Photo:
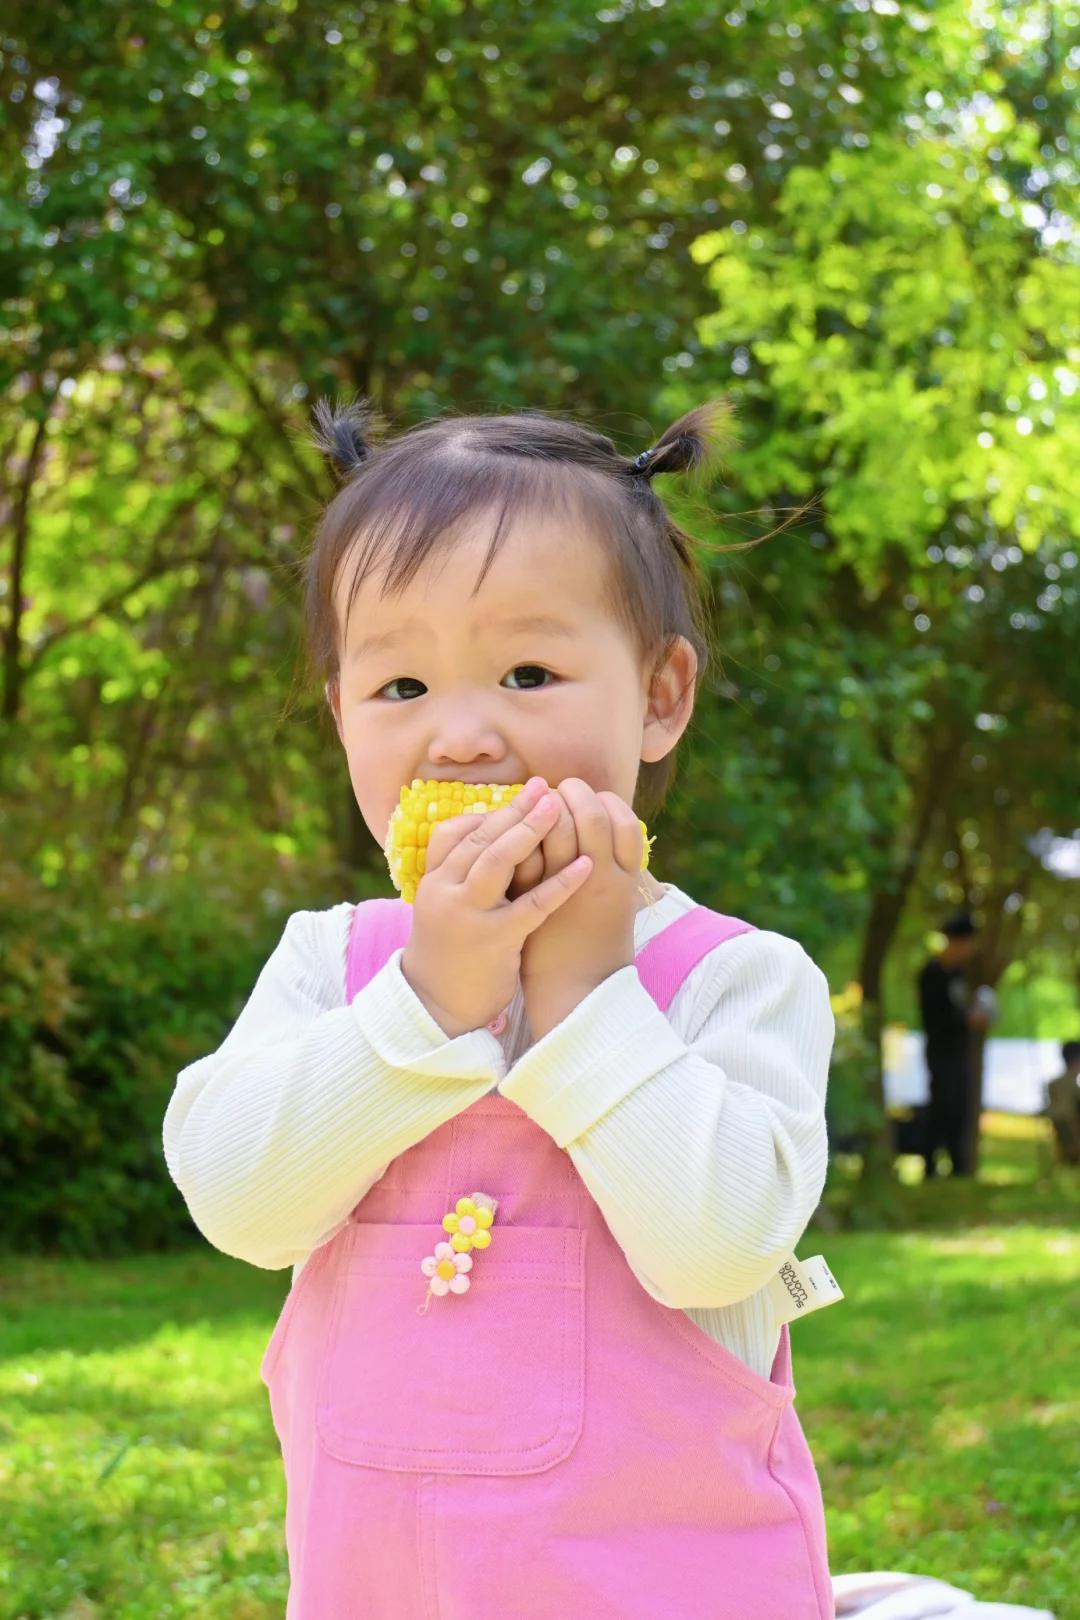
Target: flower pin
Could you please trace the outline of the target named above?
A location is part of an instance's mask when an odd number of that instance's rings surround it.
[[[450,1234],[450,1244],[455,1251],[465,1254],[474,1248],[483,1250],[491,1244],[491,1228],[498,1203],[480,1192],[457,1200],[454,1210],[443,1218],[442,1225],[445,1231]]]
[[[421,1271],[429,1280],[429,1293],[438,1296],[443,1296],[449,1293],[461,1294],[467,1292],[470,1286],[469,1272],[474,1264],[469,1253],[455,1252],[450,1243],[444,1241],[436,1245],[432,1256],[426,1257],[421,1263]]]
[[[443,1218],[442,1226],[450,1238],[436,1243],[433,1254],[421,1261],[421,1271],[428,1279],[428,1290],[424,1302],[418,1309],[421,1314],[426,1313],[432,1297],[466,1293],[470,1286],[469,1273],[473,1266],[472,1249],[482,1250],[490,1246],[492,1226],[497,1208],[497,1200],[485,1194],[477,1192],[457,1200],[454,1210]]]

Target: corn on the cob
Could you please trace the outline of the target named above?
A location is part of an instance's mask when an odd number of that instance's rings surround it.
[[[432,828],[439,822],[461,814],[481,814],[510,802],[522,790],[523,784],[472,784],[416,779],[401,789],[400,800],[390,818],[384,849],[393,883],[407,903],[412,903],[426,866],[427,848]],[[641,822],[643,841],[642,871],[647,868],[652,841],[648,835],[645,823]]]

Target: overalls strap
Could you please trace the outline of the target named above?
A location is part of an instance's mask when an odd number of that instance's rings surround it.
[[[636,967],[642,984],[652,997],[661,1012],[667,1011],[676,993],[694,967],[715,948],[729,939],[754,930],[752,925],[739,919],[717,913],[703,906],[697,906],[678,918],[650,939],[636,955]]]
[[[380,970],[395,952],[404,947],[411,933],[413,909],[403,901],[396,899],[374,899],[355,905],[346,958],[346,1000],[350,1003]]]
[[[666,1012],[678,989],[695,966],[715,947],[734,937],[754,930],[750,924],[697,905],[652,937],[637,955],[636,964],[641,983],[653,998],[661,1012]],[[346,961],[346,997],[350,1003],[398,949],[403,948],[411,933],[412,908],[399,899],[374,899],[355,906]]]

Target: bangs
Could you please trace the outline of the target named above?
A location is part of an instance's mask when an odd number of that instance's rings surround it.
[[[366,580],[377,577],[381,594],[400,595],[436,555],[460,543],[479,522],[489,528],[489,538],[473,591],[478,591],[510,534],[530,522],[554,516],[566,520],[601,549],[610,608],[644,653],[662,637],[656,606],[664,587],[653,546],[634,517],[643,500],[656,501],[649,491],[623,488],[608,474],[541,454],[499,453],[485,443],[470,443],[467,426],[458,438],[417,456],[422,429],[412,436],[413,454],[399,461],[388,452],[341,491],[327,509],[321,530],[322,554],[334,573],[316,584],[315,600],[331,608],[330,624],[311,625],[316,647],[325,647],[328,629],[336,644]]]

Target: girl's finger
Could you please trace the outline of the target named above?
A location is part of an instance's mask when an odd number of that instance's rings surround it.
[[[431,830],[427,847],[426,871],[430,872],[443,866],[457,846],[474,832],[477,818],[471,815],[461,814],[434,825]]]
[[[559,815],[556,824],[546,836],[542,848],[544,867],[544,876],[550,876],[570,864],[579,854],[577,831],[573,817],[565,800],[559,794]]]
[[[508,892],[511,898],[515,898],[533,887],[542,880],[545,874],[545,867],[543,847],[534,850],[515,870]]]
[[[611,821],[606,808],[595,791],[579,778],[567,778],[560,784],[559,791],[571,812],[575,823],[579,853],[590,857],[594,864],[610,863],[614,857]]]
[[[614,792],[603,791],[597,795],[607,811],[612,829],[613,850],[616,861],[623,870],[636,873],[640,871],[643,849],[640,822],[634,810]]]
[[[593,863],[588,856],[579,856],[567,866],[512,902],[510,908],[525,935],[532,933],[582,887],[593,869]]]
[[[461,881],[480,849],[485,847],[505,829],[519,823],[542,796],[549,791],[547,784],[541,777],[532,778],[510,803],[480,814],[461,814],[434,825],[429,839],[426,871],[447,867],[452,880]],[[473,841],[463,860],[456,860],[457,849],[469,839]],[[476,837],[481,828],[482,836]]]
[[[492,839],[485,836],[487,829],[479,827],[474,836],[458,845],[444,869],[447,876],[460,883],[470,904],[487,910],[505,898],[516,868],[537,848],[557,816],[557,794],[549,793],[544,795],[523,819]]]

